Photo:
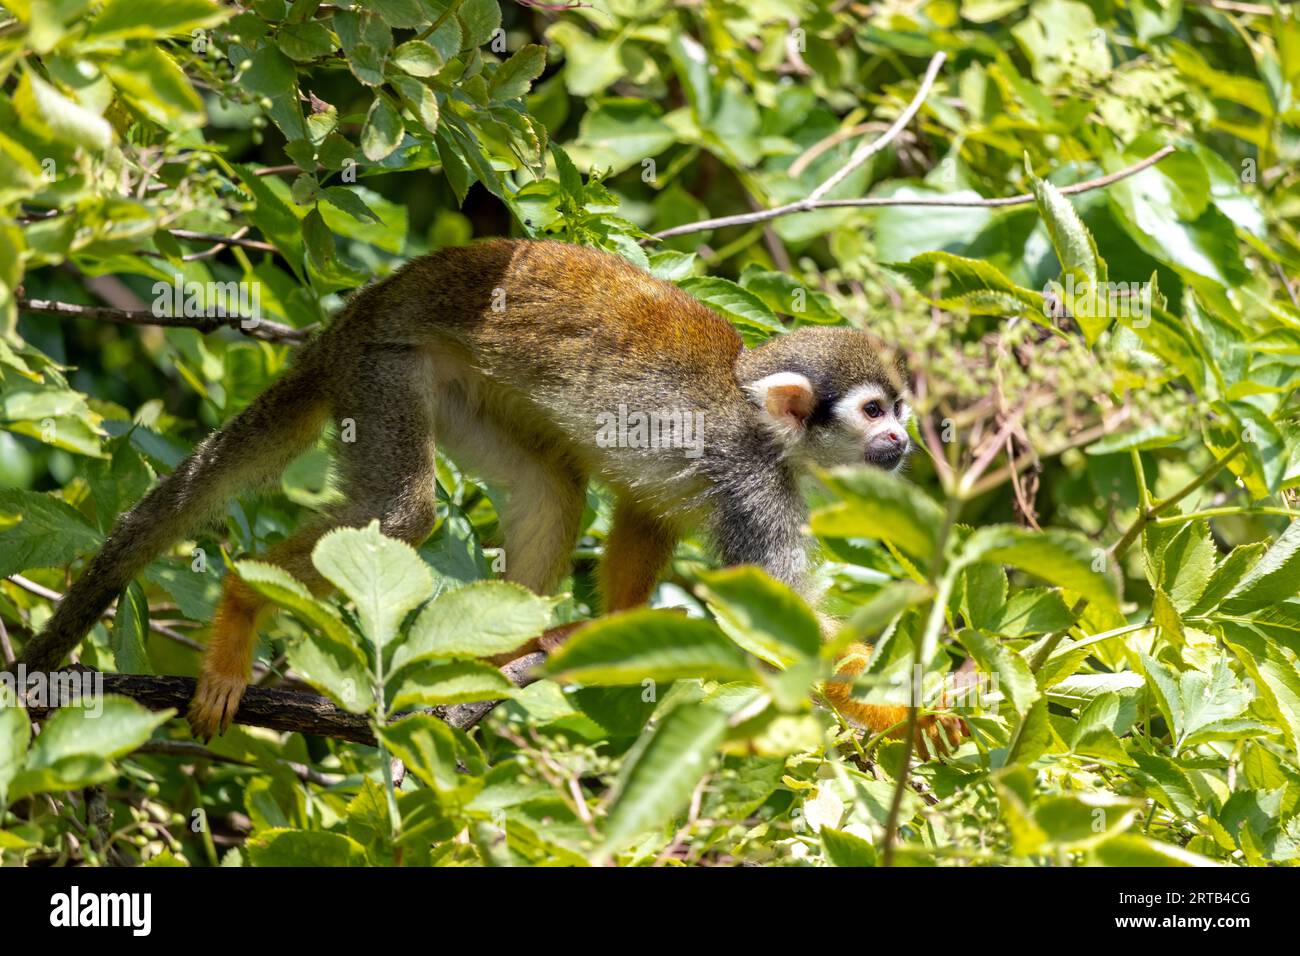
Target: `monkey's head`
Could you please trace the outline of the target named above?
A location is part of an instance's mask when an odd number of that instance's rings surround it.
[[[757,408],[764,428],[780,442],[790,460],[824,466],[865,463],[891,471],[900,468],[912,446],[906,426],[911,412],[904,398],[907,369],[901,358],[891,365],[884,363],[865,332],[843,328],[806,327],[774,338],[756,349],[743,351],[737,361],[737,380]]]

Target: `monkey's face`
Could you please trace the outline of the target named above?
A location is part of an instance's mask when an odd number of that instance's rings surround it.
[[[797,373],[784,372],[767,376],[747,387],[765,414],[765,425],[786,449],[790,460],[827,467],[864,463],[890,471],[897,470],[904,462],[911,446],[907,426],[911,408],[889,384],[865,383],[848,387],[842,395],[820,399],[807,377]]]
[[[888,388],[874,383],[857,386],[834,403],[829,421],[819,430],[815,425],[809,430],[808,441],[817,463],[825,466],[863,462],[890,471],[896,470],[903,464],[910,449],[910,439],[906,425],[911,413],[907,403]]]

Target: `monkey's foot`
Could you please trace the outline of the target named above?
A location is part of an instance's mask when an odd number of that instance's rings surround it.
[[[488,661],[497,667],[502,666],[527,654],[541,651],[548,655],[553,654],[576,629],[590,621],[579,621],[551,628],[518,649],[490,657]]]
[[[248,682],[243,677],[232,677],[204,672],[200,678],[196,692],[187,712],[187,720],[195,737],[206,742],[214,736],[222,735],[227,731],[236,713]]]
[[[538,649],[549,655],[555,653],[580,626],[590,623],[587,621],[578,621],[548,629],[537,640]]]
[[[946,755],[955,751],[969,734],[969,729],[963,720],[959,717],[943,714],[927,714],[919,717],[916,728],[915,743],[918,753],[927,758],[938,755]]]

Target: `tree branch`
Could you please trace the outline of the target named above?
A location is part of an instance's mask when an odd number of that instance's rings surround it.
[[[970,199],[939,197],[898,198],[892,197],[871,197],[847,199],[805,199],[778,207],[761,211],[716,218],[677,226],[653,234],[652,238],[659,239],[735,225],[747,225],[793,214],[828,208],[867,208],[912,206],[916,207],[991,208],[1031,204],[1036,201],[1032,194],[1025,193],[1009,197],[989,199]],[[1136,174],[1154,165],[1175,151],[1174,145],[1167,145],[1144,159],[1119,171],[1059,189],[1063,195],[1074,195],[1105,187]]]
[[[231,328],[251,338],[288,344],[298,344],[310,336],[315,326],[296,328],[266,319],[236,316],[214,316],[184,317],[156,315],[151,310],[131,310],[100,306],[91,306],[47,300],[18,298],[19,310],[37,314],[82,318],[122,325],[149,325],[174,328],[191,328],[203,333],[209,333],[221,328]]]
[[[846,164],[815,188],[807,198],[807,202],[816,203],[831,191],[874,154],[882,149],[898,136],[915,115],[928,94],[946,57],[942,50],[933,56],[916,94],[912,100],[889,128],[879,137],[855,150]]]
[[[376,742],[367,716],[345,711],[327,698],[316,694],[253,686],[247,688],[234,719],[237,724],[267,728],[278,731],[311,734],[373,746]],[[174,709],[183,714],[195,692],[196,680],[187,677],[113,674],[96,675],[96,682],[102,677],[102,693],[128,697],[154,711]],[[428,712],[456,729],[467,730],[476,725],[502,701],[495,700],[429,708]],[[503,666],[500,671],[516,686],[523,687],[536,681],[535,670],[547,658],[543,652],[525,655]],[[73,681],[59,678],[61,671],[44,675],[48,695],[61,694],[68,683],[79,686],[84,672],[72,672]],[[31,719],[41,719],[60,707],[76,703],[69,699],[47,700],[43,706],[27,706]],[[29,682],[37,675],[28,673]]]

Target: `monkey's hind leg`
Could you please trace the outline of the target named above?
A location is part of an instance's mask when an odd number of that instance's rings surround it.
[[[569,571],[572,551],[579,532],[585,501],[585,479],[577,471],[557,462],[545,462],[538,458],[515,457],[515,472],[507,484],[508,501],[501,517],[506,561],[506,578],[544,595],[552,591]],[[553,651],[572,629],[570,624],[552,629],[523,647],[493,659],[500,664],[536,650]]]
[[[311,552],[320,536],[335,527],[358,527],[379,519],[382,534],[419,545],[436,524],[436,507],[431,382],[426,358],[411,348],[373,348],[360,353],[353,369],[341,370],[341,386],[332,403],[341,427],[336,449],[341,501],[327,516],[314,520],[268,552],[265,559],[284,568],[319,596],[328,592],[331,586],[312,565]],[[227,581],[203,664],[199,685],[187,715],[195,736],[207,738],[228,730],[248,682],[259,617],[266,611],[268,603],[233,575]]]
[[[604,612],[609,613],[630,609],[645,604],[651,596],[663,569],[671,558],[679,533],[676,528],[654,516],[625,497],[621,497],[616,504],[612,528],[607,538],[599,573],[599,586]],[[551,628],[525,650],[539,649],[549,654],[557,650],[575,631],[589,622],[580,621]],[[502,663],[515,655],[503,655]]]
[[[205,740],[228,731],[250,678],[253,653],[257,642],[258,628],[270,609],[269,602],[235,575],[230,573],[224,581],[222,596],[215,615],[207,647],[203,657],[198,687],[186,715],[194,736]],[[270,549],[263,560],[283,568],[318,594],[328,592],[329,586],[311,564],[310,553],[316,541],[329,524],[314,523]]]
[[[626,496],[621,496],[616,503],[612,527],[606,542],[599,573],[604,609],[607,613],[630,609],[646,603],[651,596],[662,572],[670,560],[679,536],[677,529],[635,503]]]

